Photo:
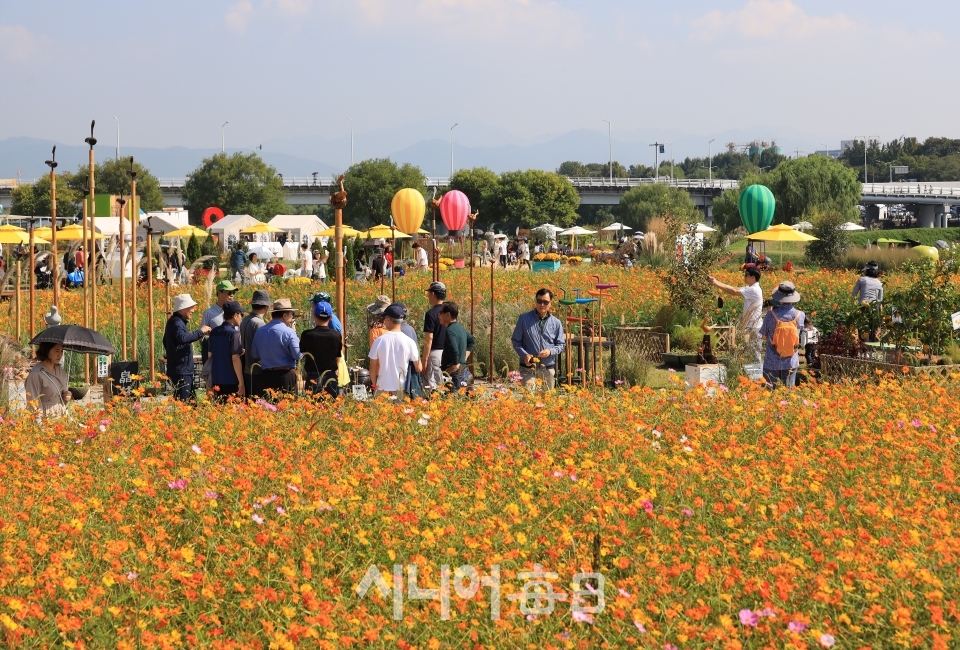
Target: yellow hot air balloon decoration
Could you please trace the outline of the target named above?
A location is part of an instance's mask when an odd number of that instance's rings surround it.
[[[392,199],[391,210],[397,229],[405,234],[412,235],[416,234],[424,218],[426,205],[423,195],[415,189],[406,188],[398,191]]]

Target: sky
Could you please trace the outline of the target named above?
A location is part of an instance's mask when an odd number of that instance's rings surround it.
[[[352,123],[356,137],[371,153],[373,140],[407,135],[406,147],[423,138],[449,139],[454,122],[456,141],[472,146],[526,145],[580,129],[607,133],[609,119],[614,142],[639,140],[657,132],[702,136],[704,149],[712,134],[734,131],[839,147],[839,139],[868,135],[891,141],[901,135],[960,137],[960,28],[960,2],[950,1],[824,0],[618,0],[85,0],[0,0],[0,65],[3,72],[0,105],[0,139],[25,136],[81,145],[94,118],[102,145],[114,146],[119,118],[122,146],[219,148],[222,133],[228,147],[287,146],[309,137],[347,144]],[[676,155],[705,155],[706,151],[679,151]]]

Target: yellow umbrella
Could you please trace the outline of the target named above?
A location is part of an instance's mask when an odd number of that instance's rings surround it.
[[[362,234],[358,231],[347,225],[342,225],[342,237],[356,237]],[[335,237],[335,227],[332,226],[315,234],[314,236],[321,237]]]
[[[20,230],[0,230],[0,244],[29,244],[30,240],[30,237],[28,232]],[[45,245],[50,243],[48,240],[34,236],[34,243],[38,245]]]
[[[15,226],[11,224],[0,225],[0,232],[17,231],[24,231],[25,229]]]
[[[195,226],[188,225],[164,234],[163,237],[174,238],[185,238],[189,239],[190,237],[195,236],[198,238],[205,238],[209,236],[208,232]]]
[[[82,227],[80,225],[74,224],[57,230],[58,239],[66,241],[71,240],[82,240],[84,235]],[[94,233],[95,239],[103,239],[106,237],[99,233]]]
[[[34,229],[35,237],[40,237],[46,239],[52,239],[52,232],[51,228],[47,226],[43,226]],[[58,230],[58,235],[62,230],[63,229]]]
[[[394,238],[399,239],[412,238],[395,227],[391,232],[390,226],[377,225],[360,234],[360,238],[373,239],[387,239]]]
[[[241,234],[277,233],[285,231],[283,229],[262,222],[248,228],[241,230]]]
[[[806,242],[818,240],[818,238],[800,231],[786,224],[778,224],[770,227],[766,230],[748,235],[748,239],[763,241],[773,241],[780,242],[780,261],[782,265],[782,242]]]

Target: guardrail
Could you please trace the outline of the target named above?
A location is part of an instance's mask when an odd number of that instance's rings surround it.
[[[907,197],[911,196],[926,197],[936,196],[953,197],[960,197],[960,188],[954,187],[946,187],[929,184],[901,184],[897,183],[877,184],[863,184],[862,194],[865,196],[869,195],[874,196],[902,196]]]
[[[672,179],[668,177],[660,178],[638,178],[580,177],[567,177],[576,188],[609,188],[614,189],[635,187],[644,185],[665,184],[686,189],[697,189],[724,190],[738,187],[739,181],[724,179]]]

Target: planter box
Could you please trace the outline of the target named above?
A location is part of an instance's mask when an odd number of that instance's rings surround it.
[[[827,355],[821,355],[821,373],[823,378],[828,381],[878,381],[886,375],[900,376],[909,375],[928,375],[945,378],[954,373],[960,373],[960,365],[949,365],[907,366],[900,364],[888,363],[861,358],[842,357]]]
[[[665,366],[675,368],[679,367],[679,355],[672,353],[662,353],[660,356],[662,362]]]
[[[709,382],[713,382],[717,384],[723,384],[726,379],[726,368],[720,364],[692,364],[685,366],[686,376],[686,383],[690,388]]]
[[[680,367],[684,367],[688,365],[696,365],[698,358],[698,354],[678,354],[677,356]]]
[[[455,259],[454,262],[454,268],[459,269],[465,268],[465,260],[461,258],[462,259]]]
[[[532,267],[534,272],[555,272],[559,270],[561,265],[560,260],[556,261],[532,261]]]

